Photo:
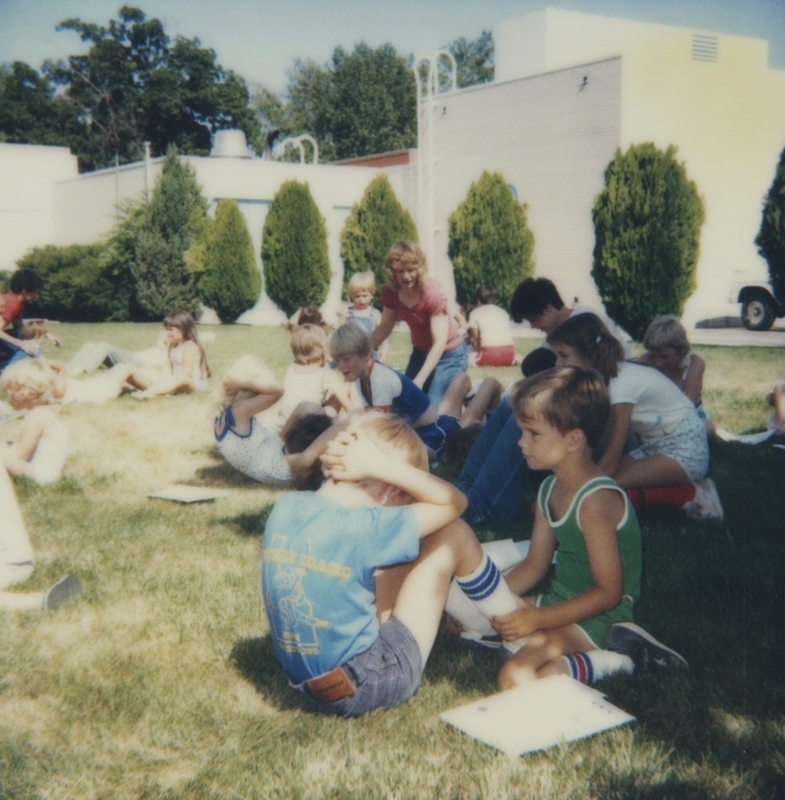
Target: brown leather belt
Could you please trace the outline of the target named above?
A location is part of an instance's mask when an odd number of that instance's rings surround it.
[[[342,666],[340,666],[315,678],[306,681],[305,685],[310,693],[317,701],[329,704],[353,696],[356,691],[356,687]]]

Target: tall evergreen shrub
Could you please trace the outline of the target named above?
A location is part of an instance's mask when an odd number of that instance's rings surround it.
[[[184,256],[191,243],[195,221],[206,212],[207,204],[196,182],[194,170],[179,159],[176,148],[170,147],[165,158],[162,173],[157,182],[136,240],[135,260],[132,266],[136,297],[141,313],[145,318],[158,319],[177,309],[194,312],[199,305],[193,273],[187,267]]]
[[[199,233],[186,255],[187,264],[196,274],[198,296],[205,305],[215,310],[223,323],[232,323],[258,300],[261,287],[261,278],[255,262],[253,244],[243,216],[236,201],[229,199],[223,199],[218,202],[213,219],[205,217]]]
[[[321,305],[326,298],[331,274],[328,255],[326,226],[307,184],[291,180],[283,183],[274,198],[265,220],[262,239],[262,256],[265,287],[270,298],[288,315],[305,305]]]
[[[785,302],[785,148],[781,153],[772,184],[765,198],[760,228],[755,240],[759,254],[767,261],[770,280],[776,298],[781,302]]]
[[[368,185],[360,202],[353,206],[341,234],[341,256],[344,268],[344,297],[347,297],[347,284],[353,274],[370,270],[376,277],[377,289],[386,283],[387,278],[383,266],[386,254],[392,244],[400,240],[417,240],[417,229],[412,217],[397,199],[387,176],[383,174],[373,179]],[[378,291],[375,304],[380,308]]]
[[[635,340],[640,341],[650,322],[658,315],[667,314],[681,315],[685,302],[696,286],[695,275],[699,253],[700,230],[704,219],[704,208],[695,183],[688,178],[684,165],[675,159],[676,148],[670,145],[664,153],[651,143],[631,146],[624,155],[619,149],[605,171],[605,187],[595,200],[593,210],[595,241],[592,275],[609,316],[624,328]]]
[[[449,217],[449,235],[448,254],[453,264],[457,298],[460,305],[472,301],[478,287],[489,282],[495,286],[500,305],[508,306],[512,293],[519,282],[530,276],[533,271],[534,236],[527,223],[526,212],[527,206],[518,202],[501,174],[485,171],[479,179],[471,184],[466,198]]]

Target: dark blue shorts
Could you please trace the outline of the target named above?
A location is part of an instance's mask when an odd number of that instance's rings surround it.
[[[312,709],[331,715],[350,717],[359,716],[376,708],[395,706],[405,701],[415,693],[420,686],[423,667],[419,647],[413,635],[401,621],[393,617],[380,625],[378,638],[369,649],[342,666],[356,687],[356,693],[351,697],[331,703],[318,702],[310,693],[305,684],[296,685],[292,687]]]
[[[441,414],[435,422],[416,428],[415,431],[426,446],[438,454],[442,449],[446,440],[449,435],[460,428],[460,424],[457,417],[450,415]]]

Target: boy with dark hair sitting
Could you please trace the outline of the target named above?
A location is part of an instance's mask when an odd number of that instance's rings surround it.
[[[327,480],[316,493],[286,494],[277,501],[265,526],[263,541],[262,592],[275,654],[293,688],[315,710],[341,716],[358,716],[375,708],[399,705],[416,692],[439,626],[452,576],[487,618],[514,610],[517,602],[469,527],[458,519],[467,501],[454,486],[428,473],[425,449],[410,427],[396,416],[371,412],[360,416],[348,429],[333,440],[322,460]]]

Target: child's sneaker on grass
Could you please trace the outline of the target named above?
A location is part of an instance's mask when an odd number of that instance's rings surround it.
[[[724,511],[714,481],[710,479],[704,479],[695,483],[696,491],[695,498],[682,506],[688,517],[698,520],[711,520],[722,521],[724,517]]]
[[[42,611],[47,612],[55,609],[72,597],[82,593],[81,585],[78,579],[73,575],[68,575],[61,579],[53,585],[45,592],[41,607]]]
[[[494,650],[498,650],[502,643],[501,637],[495,633],[484,633],[465,629],[460,632],[459,639],[461,644],[472,649],[484,650],[489,649]]]
[[[631,622],[612,624],[604,646],[608,650],[629,656],[635,665],[636,674],[644,672],[653,672],[672,667],[688,667],[687,661],[680,655],[657,640],[641,627]]]

